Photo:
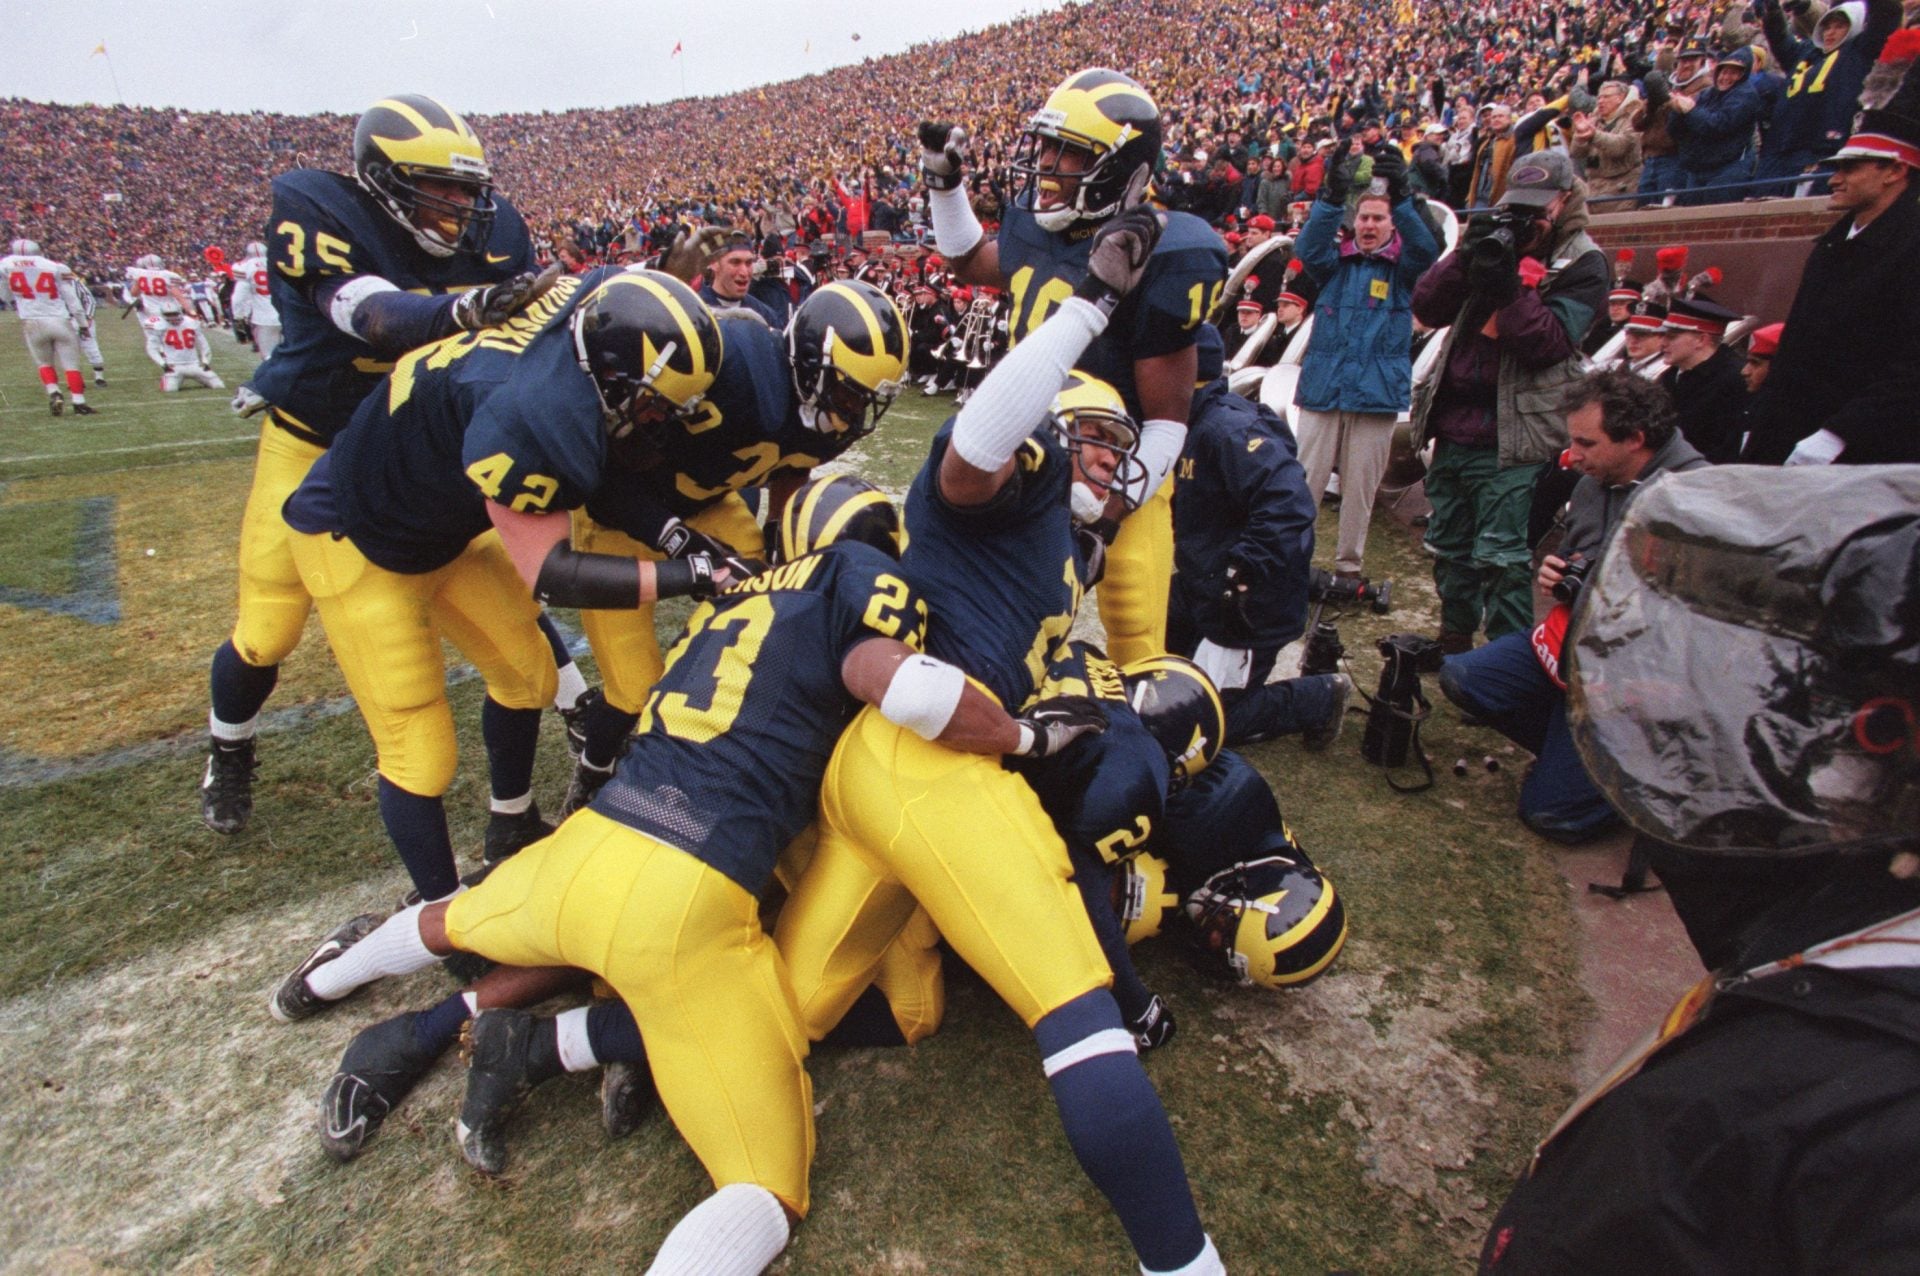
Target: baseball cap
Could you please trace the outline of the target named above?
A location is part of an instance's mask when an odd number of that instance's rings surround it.
[[[1256,229],[1270,232],[1275,229],[1275,222],[1269,215],[1259,214],[1250,219],[1247,224],[1248,229]]]
[[[1549,204],[1559,195],[1572,189],[1575,176],[1570,158],[1563,152],[1549,150],[1531,153],[1516,161],[1508,173],[1506,189],[1499,202],[1505,206],[1543,207]]]

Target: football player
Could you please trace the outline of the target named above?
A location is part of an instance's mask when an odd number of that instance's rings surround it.
[[[1083,279],[985,380],[966,407],[938,432],[907,499],[908,548],[901,566],[934,611],[928,649],[945,663],[893,683],[883,712],[862,711],[837,745],[821,795],[818,848],[780,917],[776,934],[807,1035],[821,1039],[867,989],[887,946],[922,907],[947,943],[992,986],[1033,1032],[1069,1142],[1083,1167],[1117,1212],[1145,1272],[1212,1273],[1224,1270],[1200,1223],[1171,1128],[1108,986],[1113,978],[1074,884],[1067,851],[1030,787],[998,764],[936,743],[976,682],[1004,706],[1028,705],[1054,656],[1063,651],[1098,548],[1082,546],[1074,531],[1073,506],[1105,509],[1110,491],[1127,481],[1134,434],[1117,421],[1073,421],[1064,442],[1056,438],[1048,412],[1070,371],[1148,270],[1160,223],[1152,212],[1137,208],[1113,216],[1092,236]]]
[[[311,1014],[373,979],[419,970],[447,952],[465,950],[517,966],[573,965],[601,975],[627,1003],[645,1034],[647,1058],[664,1107],[719,1189],[673,1228],[649,1270],[655,1273],[758,1274],[784,1249],[792,1222],[806,1215],[813,1136],[807,1046],[773,946],[760,927],[756,900],[782,848],[814,818],[821,777],[841,733],[859,706],[927,727],[917,688],[936,683],[960,688],[935,736],[945,748],[995,767],[1000,755],[1055,750],[1099,726],[1084,710],[1016,720],[951,666],[921,653],[928,610],[897,564],[898,516],[882,501],[860,504],[861,517],[819,530],[827,543],[789,543],[780,566],[701,605],[676,643],[620,771],[589,807],[451,902],[410,906],[359,940],[329,937],[275,995]],[[456,1134],[470,1160],[497,1172],[506,1094],[563,1070],[564,1042],[517,1011],[487,1011],[473,1024],[474,1066]],[[329,1086],[329,1099],[358,1093],[359,1086]]]
[[[657,560],[702,551],[717,560],[764,558],[764,535],[740,492],[765,484],[774,527],[787,498],[814,466],[836,457],[873,430],[897,394],[906,359],[906,324],[891,300],[864,283],[835,282],[815,290],[799,305],[783,337],[749,315],[720,318],[725,354],[713,386],[687,427],[663,447],[658,463],[589,500],[576,535],[581,549]],[[584,744],[562,816],[584,804],[608,775],[662,666],[651,605],[634,608],[584,611],[581,617],[605,682],[604,696],[589,700],[580,719]]]
[[[989,241],[973,212],[965,184],[966,131],[945,123],[921,124],[922,164],[937,245],[951,272],[962,281],[1007,287],[1012,293],[1011,340],[1024,340],[1085,276],[1093,230],[1145,196],[1161,161],[1162,121],[1153,99],[1138,83],[1117,71],[1090,68],[1065,79],[1030,120],[1013,159],[1017,185],[997,237]],[[1228,275],[1224,244],[1204,221],[1188,213],[1170,213],[1144,281],[1081,359],[1081,367],[1119,389],[1134,420],[1142,421],[1140,452],[1145,471],[1134,500],[1140,507],[1126,522],[1108,557],[1108,575],[1098,598],[1110,655],[1121,664],[1162,651],[1172,556],[1169,475],[1181,451],[1195,385],[1218,376],[1222,362],[1217,332],[1206,322]]]
[[[422,899],[444,899],[460,885],[441,799],[454,775],[456,749],[441,644],[444,634],[478,667],[488,686],[481,718],[493,788],[484,859],[494,864],[550,831],[532,797],[531,784],[542,706],[552,698],[556,673],[534,598],[569,607],[632,608],[661,597],[714,592],[714,562],[697,553],[666,564],[571,550],[568,512],[630,480],[629,465],[652,463],[650,433],[671,429],[696,411],[721,359],[721,336],[710,314],[686,287],[668,276],[604,268],[584,277],[562,276],[539,300],[500,326],[446,338],[401,357],[382,392],[369,396],[285,504],[292,558],[377,746],[381,817]]]
[[[25,342],[38,367],[39,380],[47,393],[50,413],[58,417],[64,408],[55,366],[63,376],[76,415],[92,415],[96,410],[86,404],[80,363],[79,330],[87,325],[89,316],[77,294],[81,289],[68,267],[41,254],[38,242],[19,237],[10,242],[8,255],[0,261],[0,274],[4,274],[6,289],[22,317]]]
[[[68,269],[65,274],[65,281],[71,285],[74,296],[80,307],[80,320],[77,334],[81,351],[91,364],[94,386],[106,387],[104,359],[97,335],[96,318],[98,302],[93,290]]]
[[[270,296],[270,268],[265,245],[262,241],[251,241],[246,246],[245,256],[233,266],[234,284],[231,307],[236,338],[249,342],[262,359],[270,358],[282,339],[282,325]]]
[[[164,325],[160,311],[161,303],[169,297],[185,306],[188,296],[186,281],[178,274],[168,269],[160,255],[150,253],[140,257],[125,271],[125,285],[129,309],[137,309],[149,358],[164,367],[164,350],[160,333]]]
[[[454,333],[500,322],[530,303],[538,291],[529,237],[519,214],[491,188],[491,173],[479,140],[461,117],[428,97],[405,94],[380,101],[363,113],[355,130],[353,176],[300,168],[274,178],[269,233],[269,295],[284,327],[285,341],[234,399],[241,415],[266,414],[240,538],[238,618],[232,635],[214,654],[211,671],[210,755],[199,793],[202,818],[214,832],[238,833],[251,817],[256,719],[277,680],[279,664],[296,646],[312,605],[291,555],[280,507],[399,354]]]
[[[163,392],[176,393],[184,378],[209,388],[225,389],[225,382],[211,367],[211,352],[199,319],[186,313],[178,301],[168,297],[160,303],[161,328],[159,333],[162,352],[160,386]]]

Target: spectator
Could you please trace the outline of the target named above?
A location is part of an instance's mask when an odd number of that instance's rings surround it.
[[[1507,173],[1513,160],[1516,144],[1512,131],[1513,117],[1511,108],[1502,103],[1494,103],[1488,107],[1471,167],[1472,177],[1468,195],[1471,206],[1482,207],[1498,204],[1504,195]]]
[[[1758,177],[1792,177],[1811,172],[1840,146],[1850,130],[1864,78],[1900,20],[1899,0],[1850,0],[1827,11],[1816,23],[1812,41],[1791,32],[1779,0],[1761,0],[1761,17],[1769,49],[1787,81],[1774,124],[1775,140]]]
[[[1606,254],[1586,235],[1585,189],[1566,154],[1549,151],[1529,156],[1512,172],[1501,208],[1505,219],[1519,219],[1515,227],[1493,214],[1476,215],[1458,247],[1421,278],[1413,296],[1413,316],[1431,329],[1448,328],[1440,355],[1441,374],[1416,389],[1411,410],[1417,446],[1438,440],[1426,490],[1434,509],[1426,536],[1442,610],[1439,640],[1449,652],[1465,651],[1483,625],[1489,640],[1531,627],[1529,513],[1534,481],[1566,445],[1566,420],[1552,407],[1562,387],[1580,375],[1580,343],[1604,310],[1610,279]]]
[[[1420,130],[1419,140],[1413,145],[1410,157],[1412,189],[1433,199],[1445,202],[1449,192],[1449,172],[1445,154],[1446,128],[1436,123],[1429,123]]]
[[[1256,218],[1263,216],[1271,223],[1278,223],[1285,215],[1285,207],[1291,196],[1291,186],[1286,174],[1286,163],[1282,157],[1276,154],[1266,157],[1263,163],[1264,171],[1260,179],[1254,202]]]
[[[1573,113],[1569,151],[1593,197],[1631,194],[1639,189],[1642,171],[1641,134],[1632,127],[1632,118],[1641,104],[1638,95],[1627,82],[1616,79],[1604,82],[1596,95],[1594,111]],[[1624,208],[1626,204],[1611,204],[1610,209]]]
[[[1364,553],[1375,493],[1385,472],[1398,415],[1408,407],[1411,391],[1412,290],[1439,255],[1439,243],[1411,197],[1407,166],[1390,147],[1373,160],[1373,184],[1355,206],[1351,235],[1341,234],[1350,159],[1327,181],[1295,248],[1305,270],[1319,289],[1313,329],[1303,358],[1296,396],[1301,463],[1305,467],[1308,494],[1317,505],[1336,466],[1341,476],[1340,530],[1333,567],[1339,576],[1357,579],[1364,575]]]
[[[1617,371],[1592,373],[1568,387],[1562,408],[1571,463],[1582,475],[1572,494],[1559,553],[1545,556],[1535,582],[1542,597],[1558,600],[1544,622],[1531,630],[1511,631],[1476,650],[1448,657],[1440,671],[1440,688],[1452,703],[1536,755],[1519,794],[1520,822],[1542,836],[1568,845],[1583,842],[1616,825],[1617,816],[1593,783],[1574,748],[1568,729],[1565,682],[1559,658],[1582,573],[1589,579],[1634,491],[1663,473],[1700,468],[1707,463],[1680,437],[1665,393],[1639,376]],[[1581,565],[1572,583],[1564,584],[1571,564]]]
[[[1684,204],[1712,203],[1744,198],[1744,192],[1719,191],[1696,195],[1692,192],[1743,182],[1750,176],[1747,155],[1759,117],[1761,100],[1750,80],[1753,64],[1752,50],[1742,46],[1721,57],[1714,70],[1712,86],[1697,95],[1680,92],[1672,94],[1669,128],[1678,143],[1680,164],[1688,193],[1680,202]]]
[[[1684,48],[1676,59],[1671,80],[1658,68],[1649,71],[1644,81],[1646,91],[1644,105],[1632,113],[1631,125],[1641,135],[1642,173],[1638,192],[1643,198],[1686,189],[1686,177],[1679,158],[1679,146],[1671,125],[1676,113],[1671,104],[1672,91],[1691,92],[1706,87],[1706,49],[1695,42]]]

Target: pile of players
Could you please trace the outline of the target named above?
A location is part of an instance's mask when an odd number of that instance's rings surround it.
[[[807,1207],[813,1112],[804,1061],[813,1042],[912,1043],[940,1026],[942,945],[975,970],[1030,1026],[1073,1153],[1117,1214],[1145,1272],[1224,1272],[1199,1220],[1171,1125],[1137,1056],[1170,1040],[1174,1018],[1133,969],[1126,944],[1177,923],[1245,982],[1293,986],[1326,970],[1347,933],[1340,901],[1290,835],[1259,772],[1223,748],[1229,708],[1201,665],[1168,653],[1175,482],[1193,479],[1193,441],[1296,468],[1290,439],[1221,387],[1202,321],[1226,276],[1218,238],[1201,222],[1142,202],[1161,144],[1153,99],[1127,76],[1099,69],[1068,78],[1035,116],[1016,161],[1021,194],[995,240],[967,207],[962,130],[926,123],[919,133],[940,254],[955,281],[1005,292],[1011,348],[935,438],[903,506],[850,474],[814,475],[873,431],[906,382],[912,324],[882,288],[856,278],[815,282],[778,330],[723,288],[710,305],[688,285],[732,245],[689,232],[651,269],[537,270],[524,224],[491,183],[482,145],[459,116],[424,96],[383,99],[359,120],[352,176],[301,169],[275,179],[266,272],[283,339],[235,403],[264,419],[240,548],[240,617],[212,662],[211,746],[199,801],[212,829],[236,833],[251,816],[259,713],[314,607],[378,750],[380,815],[416,888],[391,917],[359,916],[329,935],[271,994],[276,1019],[305,1020],[374,980],[443,963],[466,988],[355,1034],[322,1098],[321,1142],[349,1160],[463,1032],[473,1048],[458,1145],[483,1173],[504,1167],[509,1119],[530,1087],[559,1072],[601,1066],[609,1132],[629,1131],[656,1095],[718,1189],[672,1229],[651,1271],[756,1274],[774,1260]],[[442,804],[456,764],[442,637],[480,670],[491,803],[482,866],[461,877]],[[531,789],[540,717],[559,708],[579,754],[557,830],[543,819]],[[578,608],[605,686],[590,691],[543,607]],[[595,979],[613,995],[549,1019],[517,1009]],[[1221,563],[1215,606],[1245,613],[1257,562]],[[652,604],[679,595],[698,604],[670,651],[658,650]],[[1108,650],[1069,639],[1083,596],[1098,584]],[[760,911],[776,880],[786,896],[770,929]]]

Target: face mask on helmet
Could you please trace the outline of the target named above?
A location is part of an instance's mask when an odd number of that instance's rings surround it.
[[[425,252],[436,257],[482,253],[490,238],[497,205],[492,196],[491,173],[479,140],[461,117],[434,100],[420,95],[399,95],[379,101],[361,117],[354,136],[355,179]]]
[[[604,425],[611,441],[663,440],[672,430],[697,414],[717,372],[723,350],[720,329],[706,305],[681,281],[658,272],[630,270],[606,280],[581,302],[571,321],[578,365],[591,375],[602,404]]]
[[[837,282],[810,294],[795,313],[786,333],[798,415],[803,425],[818,432],[856,439],[871,433],[899,393],[906,362],[906,324],[894,302],[873,285],[854,281]]]
[[[1129,704],[1164,750],[1170,765],[1170,791],[1176,791],[1212,763],[1222,749],[1226,726],[1225,711],[1217,690],[1206,673],[1191,661],[1175,655],[1157,655],[1132,662],[1122,668]]]
[[[907,536],[896,505],[879,489],[855,476],[842,474],[813,479],[792,493],[780,517],[775,554],[776,562],[788,562],[836,543],[855,541],[868,544],[897,559],[903,553]]]
[[[1326,971],[1344,945],[1347,929],[1344,908],[1331,883],[1310,862],[1277,856],[1235,865],[1215,875],[1188,897],[1184,908],[1197,927],[1196,944],[1204,951],[1220,954],[1240,982],[1277,988],[1302,986]]]
[[[1103,516],[1109,495],[1118,494],[1129,510],[1137,505],[1137,493],[1144,488],[1146,471],[1137,454],[1138,431],[1117,391],[1104,382],[1077,371],[1052,404],[1050,422],[1056,438],[1076,460],[1072,497],[1075,521],[1088,524]]]
[[[1161,157],[1161,126],[1153,99],[1135,81],[1113,70],[1093,69],[1076,74],[1056,88],[1042,108],[1035,113],[1017,145],[1011,165],[1017,180],[1016,197],[1028,206],[1043,229],[1060,232],[1081,221],[1098,222],[1120,211],[1125,204],[1142,196]]]

